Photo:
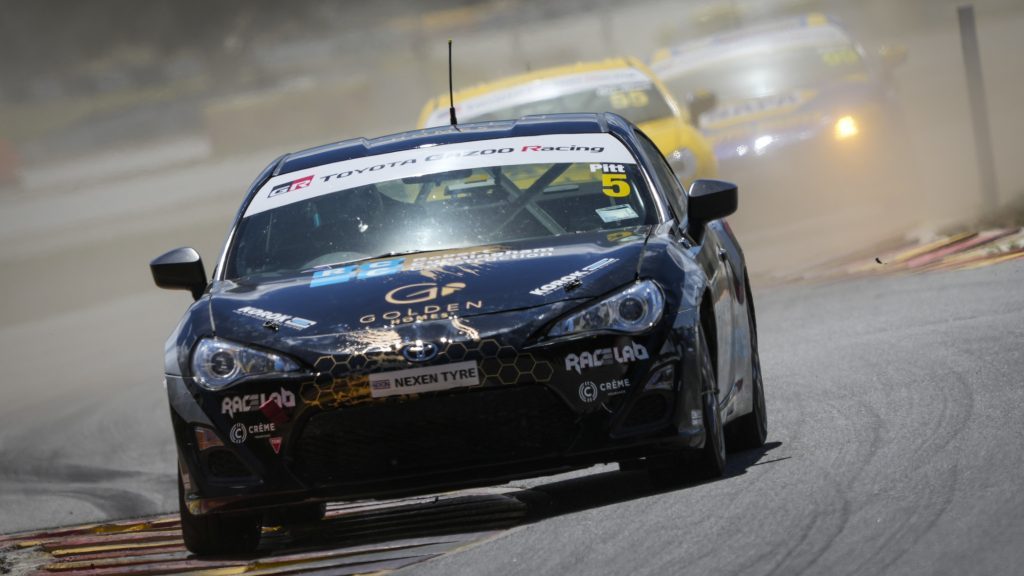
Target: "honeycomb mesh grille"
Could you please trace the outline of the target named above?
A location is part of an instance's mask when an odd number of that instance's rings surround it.
[[[302,432],[294,451],[296,472],[308,481],[320,483],[381,479],[403,474],[448,470],[466,466],[493,464],[556,455],[569,447],[578,431],[572,413],[549,389],[538,385],[472,391],[417,399],[404,402],[365,406],[326,412],[311,418]]]

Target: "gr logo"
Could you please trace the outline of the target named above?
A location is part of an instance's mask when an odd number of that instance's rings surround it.
[[[422,283],[407,285],[393,289],[386,294],[386,301],[393,304],[412,304],[434,300],[440,297],[448,296],[464,288],[466,284],[459,282],[453,282],[442,285],[434,283]]]
[[[247,429],[245,424],[241,423],[236,423],[230,428],[229,436],[232,442],[236,444],[242,444],[247,439]]]
[[[267,197],[270,198],[281,194],[308,187],[311,183],[313,179],[313,174],[299,179],[288,182],[286,182],[274,187],[269,193]]]
[[[578,393],[581,400],[586,403],[591,403],[597,400],[599,390],[597,385],[590,381],[585,381],[580,385]]]

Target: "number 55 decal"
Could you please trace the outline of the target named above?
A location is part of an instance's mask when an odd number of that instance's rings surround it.
[[[630,194],[631,188],[627,180],[627,174],[616,174],[604,173],[602,177],[603,192],[606,196],[613,197],[625,197]]]

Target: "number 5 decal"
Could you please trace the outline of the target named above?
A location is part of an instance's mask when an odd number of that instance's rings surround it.
[[[602,177],[603,192],[606,196],[613,197],[625,197],[630,194],[631,188],[627,180],[627,174],[604,173]]]

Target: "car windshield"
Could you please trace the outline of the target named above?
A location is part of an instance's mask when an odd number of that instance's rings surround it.
[[[445,145],[349,160],[273,178],[251,200],[234,236],[225,269],[228,279],[261,274],[288,274],[400,253],[454,249],[602,230],[614,230],[654,222],[657,217],[633,155],[614,137],[607,134],[580,134],[499,139]]]
[[[520,83],[510,87],[488,91],[475,97],[465,98],[456,97],[456,106],[459,120],[463,122],[476,122],[517,119],[524,116],[574,112],[589,113],[614,112],[637,124],[668,117],[673,117],[675,113],[663,94],[647,74],[637,68],[622,67],[567,74]],[[437,126],[449,123],[448,108],[439,108],[432,111],[426,122],[426,126]]]
[[[754,53],[744,53],[731,58],[709,60],[677,74],[672,74],[665,80],[671,92],[677,95],[692,93],[696,90],[712,90],[724,101],[754,98],[809,87],[824,85],[863,75],[865,70],[860,54],[852,44],[833,44],[829,45],[804,46],[778,50],[765,50]]]
[[[474,116],[470,115],[459,120],[476,122],[519,118],[523,116],[575,112],[599,113],[604,112],[614,112],[637,124],[673,116],[673,112],[662,94],[652,82],[647,81],[629,85],[602,87],[585,91],[532,101]]]

